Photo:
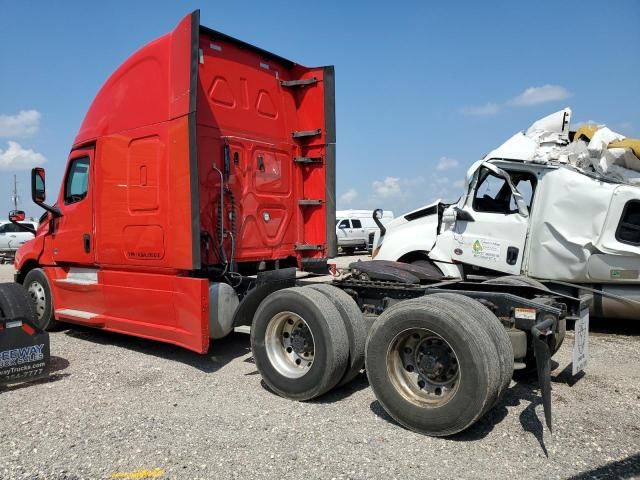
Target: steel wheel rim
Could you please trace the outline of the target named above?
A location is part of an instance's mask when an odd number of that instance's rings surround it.
[[[431,408],[443,406],[455,396],[460,383],[461,373],[457,355],[451,346],[444,338],[432,331],[422,328],[411,328],[397,334],[391,343],[387,355],[387,373],[394,387],[405,399],[418,406]]]
[[[41,320],[44,316],[46,309],[47,300],[46,299],[46,292],[42,284],[36,281],[32,281],[27,290],[33,302],[35,307],[38,320]]]
[[[286,311],[279,313],[272,317],[267,326],[265,336],[266,353],[273,367],[283,376],[292,379],[299,378],[305,375],[310,369],[313,363],[315,352],[315,344],[311,330],[305,320],[298,314]]]

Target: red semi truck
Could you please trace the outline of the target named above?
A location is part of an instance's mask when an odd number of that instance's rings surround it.
[[[174,30],[138,50],[114,72],[94,99],[71,149],[61,190],[53,205],[46,204],[44,169],[32,171],[32,197],[45,211],[34,240],[23,246],[16,255],[16,281],[26,288],[35,304],[40,328],[50,328],[58,322],[75,323],[175,344],[199,353],[208,352],[210,340],[226,336],[235,326],[250,325],[252,350],[258,370],[271,390],[289,399],[309,400],[351,380],[366,366],[371,385],[382,405],[396,420],[414,430],[433,435],[449,435],[470,426],[501,398],[515,370],[532,361],[537,365],[550,424],[549,357],[561,344],[566,319],[577,318],[588,306],[589,298],[572,298],[517,279],[487,283],[445,279],[431,269],[388,262],[371,262],[365,275],[357,267],[353,276],[325,285],[295,278],[297,269],[325,273],[328,259],[336,255],[335,216],[335,123],[333,67],[308,68],[200,25],[198,10],[182,20]]]

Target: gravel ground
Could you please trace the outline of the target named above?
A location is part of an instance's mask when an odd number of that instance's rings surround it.
[[[51,334],[52,372],[50,380],[0,389],[0,430],[1,434],[0,479],[59,479],[160,478],[164,479],[261,478],[491,478],[640,478],[640,329],[630,325],[597,326],[590,340],[591,362],[586,375],[576,381],[569,376],[573,331],[556,357],[557,367],[553,373],[554,435],[543,428],[542,407],[534,378],[514,380],[502,402],[470,429],[449,439],[430,438],[409,432],[393,422],[377,403],[364,375],[349,385],[312,402],[296,403],[278,397],[265,389],[253,363],[247,334],[234,334],[213,344],[209,355],[201,356],[175,347],[129,337],[77,327]],[[12,269],[0,265],[0,281],[11,281]]]

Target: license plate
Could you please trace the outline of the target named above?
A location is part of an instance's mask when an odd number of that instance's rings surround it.
[[[589,351],[588,339],[589,335],[589,310],[587,308],[581,312],[579,320],[575,321],[574,334],[574,345],[572,359],[572,373],[574,376],[585,369],[588,363]]]

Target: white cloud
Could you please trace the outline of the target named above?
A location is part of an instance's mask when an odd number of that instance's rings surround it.
[[[5,150],[0,149],[0,170],[26,170],[42,164],[46,162],[45,157],[41,154],[36,152],[31,149],[25,149],[17,143],[12,141],[8,141],[8,148]]]
[[[355,189],[351,188],[346,192],[342,194],[339,198],[339,200],[342,204],[349,205],[358,197],[358,193]]]
[[[438,162],[436,169],[438,171],[444,171],[457,167],[459,164],[458,160],[446,157],[441,157]]]
[[[401,192],[400,179],[396,177],[386,177],[383,181],[374,181],[372,185],[375,195],[384,198],[388,198],[400,196]]]
[[[458,179],[460,180],[455,180],[452,184],[452,186],[456,189],[460,189],[464,187],[465,181],[462,179]]]
[[[421,176],[417,176],[412,178],[399,180],[403,186],[404,185],[411,187],[420,185],[424,183],[425,181],[425,177]]]
[[[478,106],[468,106],[464,107],[460,110],[463,115],[468,116],[489,116],[497,114],[500,110],[500,106],[491,102],[489,102],[484,105]]]
[[[519,95],[515,97],[508,102],[510,105],[521,106],[527,106],[550,102],[563,100],[571,96],[570,92],[565,88],[561,86],[548,84],[540,87],[530,87],[526,89]]]
[[[38,131],[41,115],[37,110],[23,110],[15,115],[0,115],[0,137],[25,137],[33,135]]]

